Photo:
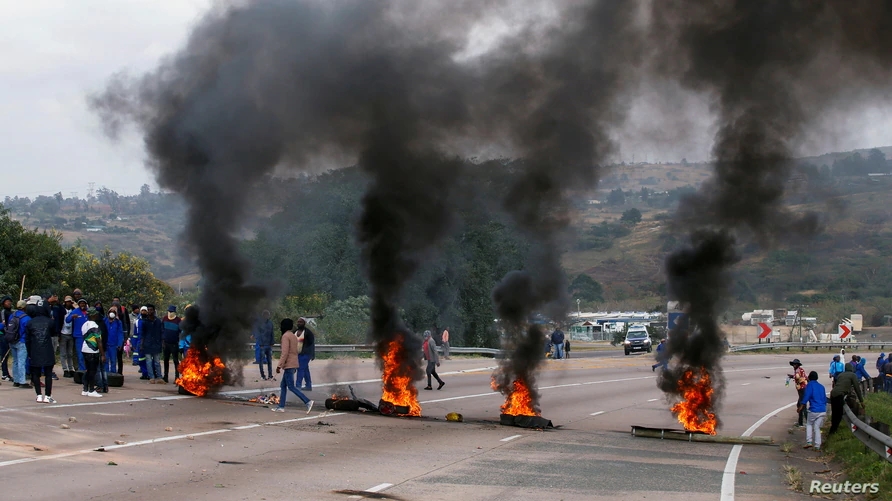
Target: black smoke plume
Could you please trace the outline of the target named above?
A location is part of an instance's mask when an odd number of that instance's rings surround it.
[[[691,246],[674,252],[666,261],[668,290],[685,305],[690,317],[689,328],[670,333],[669,356],[676,357],[680,365],[665,374],[659,384],[664,391],[676,395],[676,377],[687,368],[706,367],[721,388],[720,362],[723,340],[715,319],[728,293],[727,275],[735,261],[735,241],[752,240],[767,248],[790,238],[808,237],[822,230],[820,215],[794,213],[786,207],[786,186],[793,171],[793,150],[810,123],[834,102],[857,98],[868,88],[883,89],[883,76],[889,74],[892,3],[880,0],[811,2],[807,1],[750,1],[701,2],[694,0],[666,0],[651,3],[651,38],[657,69],[710,97],[718,117],[718,128],[713,149],[714,176],[698,193],[682,201],[677,214],[678,227],[691,233]]]
[[[185,47],[152,72],[136,78],[119,75],[89,101],[113,136],[127,123],[135,123],[142,133],[160,187],[181,194],[189,205],[184,240],[197,259],[203,278],[201,321],[192,341],[199,347],[207,346],[211,353],[231,360],[245,341],[251,318],[272,295],[269,287],[251,282],[250,264],[239,254],[238,235],[248,199],[263,195],[252,192],[252,186],[266,175],[284,170],[305,171],[325,159],[334,167],[355,160],[373,178],[358,223],[358,237],[366,270],[372,282],[372,336],[380,350],[403,328],[396,313],[401,287],[423,261],[426,253],[450,227],[450,189],[461,165],[440,146],[457,135],[469,133],[470,122],[464,96],[478,85],[453,57],[465,45],[462,36],[452,36],[475,18],[472,7],[439,10],[414,2],[373,2],[354,0],[334,3],[287,0],[218,4],[193,30]],[[421,340],[406,332],[407,353],[417,353]],[[406,371],[416,377],[421,375],[416,357],[408,356]],[[307,245],[295,234],[295,245]]]
[[[618,95],[637,63],[639,52],[635,2],[585,1],[564,10],[551,37],[543,41],[526,33],[506,43],[487,65],[493,70],[484,83],[490,93],[492,116],[511,124],[507,134],[518,146],[523,162],[505,197],[503,206],[532,242],[532,247],[524,270],[510,272],[495,288],[492,297],[506,338],[505,347],[510,353],[492,378],[498,390],[507,395],[511,393],[514,379],[523,380],[532,391],[534,405],[538,406],[538,394],[535,390],[535,372],[544,357],[544,335],[539,326],[530,324],[530,317],[539,310],[557,321],[563,320],[568,309],[567,281],[560,262],[562,237],[570,222],[568,191],[593,189],[597,184],[602,171],[601,164],[614,149],[607,130],[622,118],[624,110],[618,101]],[[530,39],[541,45],[531,50]],[[530,103],[518,108],[517,103]]]

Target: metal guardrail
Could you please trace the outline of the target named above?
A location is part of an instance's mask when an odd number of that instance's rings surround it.
[[[880,432],[866,423],[862,421],[855,415],[847,404],[844,404],[844,417],[849,424],[854,435],[869,448],[878,454],[888,462],[892,463],[892,438]]]
[[[325,344],[316,344],[316,351],[326,353],[370,353],[374,351],[373,345],[366,344],[333,345]],[[503,351],[499,349],[476,347],[450,347],[450,354],[472,354],[490,356],[497,358],[503,356]],[[281,344],[275,344],[273,347],[273,353],[280,353],[281,349]],[[253,343],[247,343],[247,347],[251,350],[255,349]],[[437,347],[438,352],[442,353],[442,347]]]
[[[806,350],[813,348],[817,351],[825,347],[827,350],[840,349],[852,349],[867,350],[876,349],[885,350],[886,345],[892,348],[892,342],[858,342],[854,343],[836,342],[789,343],[781,342],[775,343],[767,343],[732,346],[729,351],[734,352],[754,351],[761,350],[786,348],[788,352],[790,348]]]

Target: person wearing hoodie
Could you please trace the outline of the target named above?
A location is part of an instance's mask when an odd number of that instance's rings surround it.
[[[805,448],[810,448],[814,446],[816,451],[820,451],[822,443],[821,436],[821,428],[826,417],[826,388],[818,382],[818,373],[815,371],[811,371],[808,376],[808,382],[799,403],[799,412],[804,411],[807,405],[807,417],[806,440]]]
[[[835,385],[836,380],[839,374],[844,373],[844,365],[841,361],[841,355],[835,355],[832,360],[829,366],[829,373],[830,377],[833,381],[832,385]]]
[[[124,336],[124,327],[119,314],[117,305],[112,305],[109,309],[108,314],[105,318],[104,321],[108,335],[108,348],[106,352],[106,362],[105,369],[107,373],[118,373],[119,364],[118,359],[119,350],[123,348]]]
[[[432,338],[429,330],[424,331],[424,341],[422,347],[423,357],[426,362],[427,360],[426,372],[428,385],[423,389],[428,390],[433,390],[431,378],[433,376],[438,382],[438,390],[442,389],[445,384],[436,372],[436,367],[440,366],[437,350],[435,342]]]
[[[52,373],[55,362],[55,352],[53,342],[53,338],[57,336],[54,319],[48,315],[49,311],[44,306],[41,296],[31,296],[27,301],[25,312],[32,319],[27,323],[25,341],[30,360],[31,383],[37,395],[36,401],[43,403],[57,403],[52,396]],[[41,374],[45,377],[45,394],[41,392],[41,384],[40,380]]]
[[[78,370],[82,371],[86,370],[85,359],[81,347],[83,343],[83,325],[89,320],[87,314],[88,310],[87,301],[82,298],[73,298],[77,300],[77,307],[68,314],[65,321],[71,323],[72,327],[72,332],[75,350],[78,358]],[[76,288],[75,292],[80,291]]]
[[[885,376],[883,368],[887,361],[885,353],[881,352],[875,364],[875,366],[878,372],[878,375],[875,381],[874,388],[874,392],[878,392],[885,389]]]
[[[12,298],[9,296],[4,296],[0,301],[0,356],[2,359],[2,381],[12,381],[12,377],[9,371],[9,357],[11,353],[11,349],[10,345],[5,338],[5,328],[7,321],[12,315],[14,311]]]
[[[10,356],[13,357],[13,372],[14,388],[29,389],[33,387],[26,380],[26,373],[29,368],[26,368],[28,352],[25,342],[25,335],[28,324],[31,319],[24,311],[27,305],[27,301],[23,300],[19,300],[16,305],[16,309],[7,323],[6,331],[17,332],[14,341],[10,342]]]
[[[830,392],[831,410],[831,426],[827,434],[832,434],[836,432],[843,417],[843,407],[845,404],[845,399],[853,389],[862,407],[864,402],[863,396],[860,385],[855,375],[854,370],[851,364],[845,364],[844,372],[838,375],[835,384]]]
[[[88,320],[83,323],[81,336],[83,340],[82,344],[80,348],[83,353],[86,369],[83,379],[83,385],[82,396],[94,397],[95,398],[102,397],[102,394],[96,391],[96,379],[98,370],[100,365],[104,360],[102,341],[102,336],[100,327],[96,320],[102,320],[96,308],[90,308],[84,313]]]
[[[865,367],[866,361],[863,357],[855,355],[852,362],[855,374],[861,384],[862,393],[867,394],[871,389],[871,385],[872,379]]]

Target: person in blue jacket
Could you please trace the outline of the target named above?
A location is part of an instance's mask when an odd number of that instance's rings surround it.
[[[833,384],[834,386],[838,375],[844,372],[845,368],[844,364],[841,361],[840,355],[835,355],[832,360],[829,367],[829,374]]]
[[[881,352],[876,362],[875,366],[878,372],[877,380],[874,385],[874,391],[877,392],[885,388],[885,375],[883,371],[883,368],[887,361],[885,353]]]
[[[803,448],[811,448],[813,445],[816,451],[820,451],[822,442],[821,437],[821,428],[826,417],[826,410],[827,400],[825,387],[818,382],[818,373],[815,371],[810,371],[808,378],[809,382],[806,386],[802,399],[799,403],[799,410],[805,409],[807,404],[808,410],[806,433],[806,443]]]
[[[118,348],[123,347],[124,337],[124,333],[123,324],[119,317],[118,306],[111,306],[107,315],[103,320],[106,326],[108,336],[105,369],[107,373],[115,373],[118,368],[117,358],[118,354]]]
[[[72,324],[72,335],[74,340],[74,344],[78,359],[78,367],[80,371],[86,371],[86,367],[83,354],[80,348],[83,343],[83,336],[82,327],[89,319],[87,315],[87,301],[81,297],[77,303],[77,307],[68,314],[65,321]]]
[[[871,390],[872,384],[872,379],[865,367],[866,359],[857,355],[855,360],[853,360],[854,372],[861,384],[863,394],[865,394]]]

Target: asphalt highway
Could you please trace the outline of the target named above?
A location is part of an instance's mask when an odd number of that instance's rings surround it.
[[[153,385],[137,380],[132,366],[125,367],[125,385],[98,399],[80,396],[80,387],[65,378],[54,386],[55,405],[36,403],[34,390],[14,389],[8,382],[0,386],[0,475],[5,499],[98,499],[341,500],[373,495],[402,500],[587,500],[591,499],[718,500],[796,499],[799,495],[787,490],[780,465],[783,457],[777,446],[707,444],[631,437],[630,425],[680,429],[656,384],[651,355],[624,356],[619,354],[545,361],[538,380],[543,415],[557,425],[555,430],[538,431],[498,425],[499,407],[504,398],[488,388],[494,360],[475,358],[445,360],[439,371],[447,384],[441,391],[420,391],[423,418],[397,418],[371,414],[325,411],[323,401],[342,383],[351,382],[358,396],[377,402],[381,391],[372,359],[319,360],[311,366],[316,387],[308,395],[318,402],[309,416],[294,395],[289,395],[286,413],[272,413],[267,406],[245,401],[262,393],[278,392],[277,383],[261,382],[256,365],[246,365],[244,387],[227,387],[212,399],[177,395],[175,385]],[[733,355],[725,358],[725,393],[719,435],[740,435],[761,421],[751,435],[771,435],[779,445],[789,439],[788,431],[795,418],[795,390],[783,385],[790,357],[782,355]],[[799,356],[808,370],[824,371],[829,354]],[[464,423],[445,421],[448,412],[462,413]]]

